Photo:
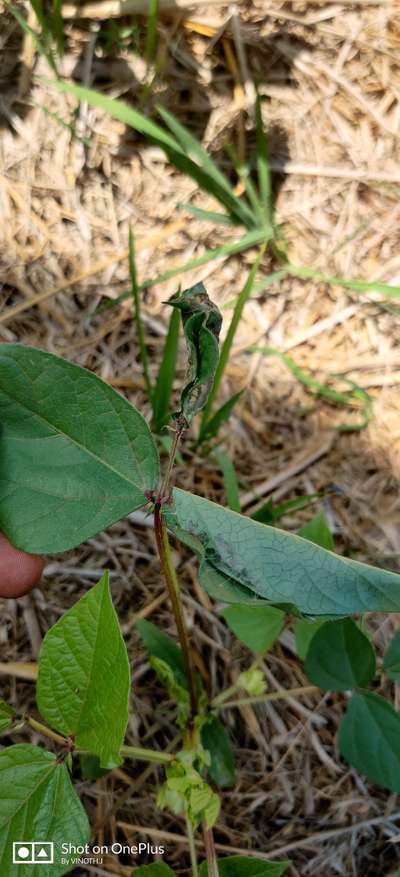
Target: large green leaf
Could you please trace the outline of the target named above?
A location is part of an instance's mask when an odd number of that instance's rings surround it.
[[[330,552],[296,535],[259,523],[185,491],[174,489],[173,504],[166,512],[167,524],[173,533],[197,552],[201,560],[200,579],[206,589],[215,597],[226,602],[251,602],[258,598],[273,604],[293,606],[304,615],[325,616],[345,615],[368,611],[398,612],[400,608],[400,575],[351,560]]]
[[[306,655],[305,668],[308,678],[322,689],[334,691],[344,691],[356,687],[364,687],[371,681],[375,673],[376,665],[375,655],[371,643],[351,618],[334,621],[328,621],[319,628],[313,636]]]
[[[210,776],[220,788],[228,788],[233,786],[235,781],[235,768],[233,752],[228,734],[223,724],[216,715],[210,714],[201,729],[201,741],[204,748],[209,752],[211,759],[211,763],[208,770]]]
[[[222,614],[231,629],[240,641],[253,651],[257,653],[266,652],[273,644],[279,636],[283,628],[285,615],[281,610],[271,606],[261,604],[255,606],[239,604],[232,604],[223,610]]]
[[[109,591],[108,573],[105,573],[96,586],[92,588],[53,626],[44,638],[39,659],[39,672],[37,684],[37,701],[40,712],[49,725],[66,735],[74,736],[77,747],[99,756],[101,767],[110,768],[120,763],[119,750],[123,742],[128,720],[128,699],[130,684],[130,673],[127,653]]]
[[[400,794],[400,716],[386,700],[373,693],[353,695],[341,724],[339,739],[340,752],[347,762],[355,768],[359,773],[364,774],[375,783]]]
[[[159,473],[158,455],[147,424],[135,408],[92,373],[60,358],[32,348],[3,343],[0,347],[0,412],[2,427],[0,439],[0,527],[18,548],[37,553],[49,553],[63,551],[75,546],[145,503],[145,491],[155,488]]]
[[[281,877],[290,865],[290,861],[276,862],[270,862],[252,857],[240,856],[232,856],[218,860],[219,877]],[[200,867],[199,872],[199,877],[208,877],[208,870],[207,863],[203,862]]]
[[[72,785],[65,763],[58,763],[55,755],[29,744],[18,744],[2,750],[0,754],[0,872],[3,877],[56,877],[71,871],[70,865],[65,863],[66,857],[62,855],[61,844],[85,845],[89,836],[89,826],[85,811]],[[54,843],[54,864],[22,863],[31,857],[31,843],[35,842],[35,855],[41,852],[40,842],[50,842]],[[21,863],[13,864],[13,843],[21,843]]]
[[[188,350],[188,359],[187,382],[181,393],[181,408],[178,414],[189,425],[196,414],[203,408],[207,401],[213,381],[219,358],[219,349],[218,342],[222,321],[221,315],[217,307],[209,298],[203,284],[199,283],[194,286],[170,298],[168,303],[180,311]]]
[[[385,671],[389,678],[396,681],[400,680],[400,631],[397,631],[393,637],[389,647],[385,653],[383,666]]]

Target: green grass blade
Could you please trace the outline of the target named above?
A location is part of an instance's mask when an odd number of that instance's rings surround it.
[[[64,27],[62,15],[62,0],[53,0],[53,6],[51,19],[52,29],[59,56],[62,56],[64,51]]]
[[[159,433],[168,422],[170,410],[170,403],[173,387],[173,383],[176,371],[176,363],[178,346],[180,323],[180,315],[178,311],[173,308],[170,318],[168,331],[164,347],[162,360],[159,370],[153,396],[153,420],[152,427],[155,432]]]
[[[240,513],[241,509],[240,500],[239,489],[236,471],[230,458],[221,450],[216,450],[213,455],[216,459],[217,463],[223,474],[224,487],[229,508],[233,511]]]
[[[204,427],[201,428],[197,443],[197,447],[203,442],[215,438],[218,434],[219,429],[223,422],[227,421],[234,407],[242,395],[244,391],[243,389],[228,399],[205,424]]]
[[[325,495],[320,492],[306,495],[287,501],[275,506],[271,500],[267,500],[258,510],[251,515],[251,518],[256,521],[267,524],[273,524],[287,514],[301,510],[307,507],[318,499]]]
[[[335,375],[350,384],[352,390],[345,393],[337,391],[327,385],[322,383],[308,374],[287,354],[281,352],[271,347],[256,347],[252,350],[279,358],[299,381],[316,397],[322,397],[334,404],[349,406],[360,404],[362,408],[362,420],[357,423],[341,424],[335,427],[338,431],[344,432],[361,430],[367,425],[372,415],[372,399],[365,391],[353,382],[341,376]]]
[[[360,280],[346,280],[346,279],[321,273],[311,268],[303,267],[288,263],[284,265],[287,274],[307,279],[312,279],[321,282],[346,288],[358,293],[362,293],[375,292],[391,298],[400,298],[400,286],[392,286],[388,284],[379,282],[371,282]]]
[[[272,227],[274,223],[274,211],[272,185],[269,162],[268,148],[263,126],[260,97],[257,94],[256,105],[256,160],[260,198],[264,211],[265,221]]]
[[[139,288],[143,290],[168,280],[186,272],[190,271],[218,258],[221,258],[242,252],[268,239],[267,233],[264,229],[247,232],[247,233],[237,240],[229,242],[217,248],[208,250],[200,256],[188,261],[184,264],[168,270],[157,275],[142,282]],[[127,291],[111,301],[110,301],[98,308],[97,314],[114,307],[123,301],[130,297],[131,292]]]
[[[238,297],[231,320],[226,337],[223,343],[213,384],[207,403],[204,409],[202,418],[201,429],[204,429],[206,424],[209,419],[214,401],[217,395],[224,372],[229,358],[232,345],[243,311],[245,305],[252,292],[255,276],[265,251],[265,244],[263,244],[253,265],[250,271],[246,282]]]
[[[30,36],[39,54],[45,57],[49,65],[55,74],[58,75],[56,63],[50,46],[46,45],[49,36],[48,27],[44,33],[42,24],[43,39],[34,31],[23,17],[18,9],[14,5],[9,3],[7,7],[13,15],[23,31]],[[36,15],[37,15],[35,8],[34,10]]]
[[[147,23],[147,29],[145,51],[145,56],[148,64],[153,64],[155,60],[157,51],[158,36],[157,32],[159,13],[159,0],[149,0],[149,7]]]
[[[196,218],[216,224],[229,225],[227,226],[237,225],[229,214],[212,211],[204,210],[188,203],[182,203],[178,205],[178,207],[185,210]]]
[[[137,336],[140,354],[140,359],[143,371],[144,380],[149,399],[152,403],[153,395],[153,390],[150,377],[148,354],[144,336],[143,327],[141,316],[141,310],[140,291],[137,280],[136,263],[135,257],[134,238],[131,229],[129,229],[129,268],[131,283],[131,294],[135,307],[135,312],[134,316]]]
[[[175,137],[187,157],[202,170],[208,182],[207,190],[226,206],[230,213],[244,223],[246,227],[251,228],[258,224],[253,213],[235,194],[232,187],[227,179],[222,173],[201,143],[183,126],[179,123],[177,119],[164,108],[159,106],[158,111],[163,120]]]

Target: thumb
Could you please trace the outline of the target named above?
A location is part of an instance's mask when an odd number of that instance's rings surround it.
[[[9,598],[17,598],[29,592],[37,583],[41,577],[44,566],[44,559],[40,556],[27,553],[13,547],[3,533],[0,532],[0,597]]]

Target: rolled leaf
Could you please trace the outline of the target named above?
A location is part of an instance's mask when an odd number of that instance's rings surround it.
[[[216,369],[218,364],[219,352],[218,340],[222,322],[222,318],[217,306],[209,299],[204,284],[200,283],[169,299],[168,303],[181,312],[182,323],[188,350],[188,359],[187,382],[182,391],[180,411],[175,414],[175,419],[182,418],[186,425],[190,425],[193,418],[206,404],[212,385]]]

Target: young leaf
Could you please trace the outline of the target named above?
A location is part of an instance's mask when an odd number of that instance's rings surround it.
[[[300,659],[304,661],[306,657],[310,644],[315,634],[325,622],[321,619],[317,619],[313,621],[301,619],[295,623],[293,628],[295,639],[297,655]]]
[[[396,681],[400,680],[400,631],[397,631],[393,637],[389,647],[385,654],[384,659],[383,666],[386,673],[389,678]]]
[[[43,877],[44,872],[49,877],[58,877],[70,871],[72,866],[61,862],[61,843],[86,844],[89,837],[89,827],[86,813],[72,785],[65,763],[58,763],[54,754],[28,744],[19,744],[3,749],[0,753],[0,873],[4,877],[36,877]],[[41,864],[24,864],[21,855],[21,864],[13,864],[13,842],[21,840],[25,843],[54,842],[54,863],[45,866]]]
[[[240,641],[255,653],[265,653],[279,637],[284,625],[285,614],[279,609],[264,604],[260,601],[256,606],[237,604],[232,604],[223,610],[222,615],[230,628]]]
[[[345,691],[352,688],[366,686],[372,679],[375,673],[376,665],[375,655],[369,639],[364,635],[352,619],[348,618],[336,621],[329,621],[322,625],[312,638],[307,653],[305,663],[305,671],[311,682],[323,689],[333,691]]]
[[[173,639],[162,631],[154,624],[144,619],[139,619],[136,623],[137,629],[145,647],[151,656],[163,661],[170,667],[179,685],[187,689],[187,682],[183,658],[181,650]]]
[[[120,763],[119,751],[124,739],[128,718],[128,700],[130,685],[130,672],[126,648],[111,599],[107,572],[97,584],[76,603],[49,631],[44,638],[39,659],[39,672],[37,684],[37,701],[40,712],[49,725],[67,736],[73,736],[78,747],[98,756],[102,768],[112,768]]]
[[[0,732],[11,726],[14,713],[12,707],[3,700],[0,700]]]
[[[142,866],[135,868],[134,872],[132,872],[132,877],[175,877],[175,872],[173,872],[169,866],[162,862],[156,862],[151,864]]]
[[[308,522],[298,531],[298,535],[329,551],[335,551],[335,544],[330,530],[325,517],[322,513],[318,513],[312,520]]]
[[[175,377],[179,335],[180,320],[178,311],[174,309],[171,315],[162,358],[153,395],[153,417],[152,428],[157,433],[161,432],[168,422],[170,417],[170,403],[173,387],[174,376]]]
[[[188,363],[187,382],[181,394],[181,408],[176,417],[182,417],[188,426],[192,419],[205,406],[210,391],[218,363],[219,353],[218,340],[222,322],[222,317],[217,307],[209,298],[203,284],[199,283],[174,297],[170,298],[168,303],[179,310],[181,314],[183,327],[188,349]]]
[[[201,741],[204,748],[209,752],[211,759],[211,763],[208,769],[209,775],[219,788],[229,788],[233,786],[235,782],[235,771],[234,756],[228,734],[223,724],[216,715],[210,714],[201,729]]]
[[[341,725],[339,737],[339,749],[344,759],[360,773],[365,775],[373,782],[396,793],[400,793],[400,716],[385,699],[373,693],[353,695],[349,703]]]
[[[2,426],[0,441],[0,527],[16,547],[34,553],[52,553],[69,550],[147,502],[145,491],[155,488],[159,474],[158,454],[148,426],[137,410],[96,376],[85,369],[42,351],[14,344],[1,344],[0,349],[0,410]]]
[[[337,555],[293,534],[261,524],[202,498],[178,489],[173,489],[173,506],[166,508],[166,521],[172,533],[196,550],[201,560],[199,575],[204,587],[225,602],[251,602],[258,597],[275,605],[294,606],[301,614],[317,616],[348,615],[367,611],[400,612],[400,575]]]
[[[290,861],[274,862],[269,862],[265,860],[242,856],[233,856],[220,859],[218,859],[218,865],[219,877],[281,877],[290,865]],[[200,866],[199,873],[199,877],[208,877],[208,870],[207,863],[203,862]]]

